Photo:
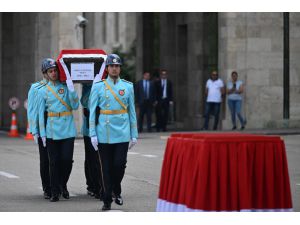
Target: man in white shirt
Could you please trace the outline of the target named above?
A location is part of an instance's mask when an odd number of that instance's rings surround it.
[[[225,91],[224,84],[222,80],[218,78],[218,74],[217,71],[212,71],[211,76],[211,78],[207,81],[206,85],[205,94],[207,97],[205,108],[205,121],[204,125],[203,130],[208,130],[209,119],[209,115],[212,113],[213,114],[215,118],[213,128],[213,130],[217,130],[218,123],[219,119],[220,108],[222,100],[223,95],[224,97]]]

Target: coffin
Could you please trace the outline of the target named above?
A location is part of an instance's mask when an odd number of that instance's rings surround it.
[[[106,52],[100,49],[63,49],[60,53],[57,59],[57,63],[59,72],[59,78],[61,82],[65,82],[69,76],[75,83],[88,83],[93,82],[94,78],[100,72],[101,64],[105,61],[107,56]],[[106,75],[102,74],[102,76]]]

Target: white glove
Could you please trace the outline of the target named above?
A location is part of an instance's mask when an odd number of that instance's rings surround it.
[[[38,134],[34,134],[33,139],[34,137],[34,141],[37,145],[38,143],[38,139],[39,135]]]
[[[98,151],[98,141],[97,136],[92,136],[91,138],[91,142],[93,146],[95,151]]]
[[[46,147],[46,137],[41,137],[42,139],[43,147]]]
[[[74,90],[74,85],[72,79],[67,79],[66,82],[67,86],[69,90],[69,91],[74,92],[75,88]]]
[[[129,149],[130,149],[137,144],[137,139],[136,138],[132,138],[129,144]]]

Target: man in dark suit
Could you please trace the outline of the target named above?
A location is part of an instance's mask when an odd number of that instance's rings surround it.
[[[139,109],[139,113],[138,126],[139,132],[143,132],[143,119],[145,114],[146,114],[147,120],[147,131],[151,133],[151,121],[153,106],[155,102],[156,98],[155,97],[155,88],[154,84],[150,79],[150,73],[148,72],[144,72],[143,77],[143,79],[138,81],[136,85],[136,94],[137,102]]]
[[[163,68],[160,73],[160,78],[156,83],[156,97],[157,101],[156,112],[156,120],[157,118],[156,125],[156,129],[159,133],[160,130],[164,131],[168,130],[166,128],[167,126],[169,110],[169,105],[174,103],[173,102],[173,89],[171,81],[167,79],[167,71]]]

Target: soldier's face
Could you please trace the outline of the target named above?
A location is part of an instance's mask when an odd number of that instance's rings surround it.
[[[107,67],[108,73],[109,75],[113,77],[118,77],[120,73],[121,69],[120,65],[110,65]]]
[[[49,78],[53,81],[56,81],[58,79],[58,75],[57,68],[51,68],[47,70],[47,74]]]

